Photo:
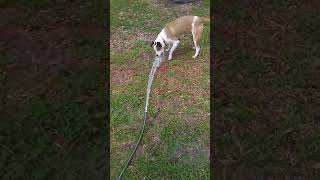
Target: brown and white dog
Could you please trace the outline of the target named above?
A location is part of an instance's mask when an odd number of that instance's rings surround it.
[[[155,51],[157,57],[162,57],[164,54],[164,50],[167,43],[169,46],[167,50],[166,48],[166,52],[170,50],[168,58],[168,60],[172,60],[172,55],[174,51],[177,47],[180,42],[179,38],[184,34],[190,32],[191,32],[193,37],[194,47],[196,51],[193,57],[191,58],[196,58],[199,54],[200,49],[199,42],[201,36],[203,31],[203,21],[210,21],[210,20],[196,16],[184,16],[179,18],[174,21],[167,24],[166,25],[158,35],[156,39],[151,45]]]

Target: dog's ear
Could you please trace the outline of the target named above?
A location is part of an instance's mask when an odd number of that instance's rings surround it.
[[[150,46],[151,48],[154,44],[154,41],[151,41]]]

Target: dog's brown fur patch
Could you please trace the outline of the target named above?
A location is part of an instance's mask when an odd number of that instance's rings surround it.
[[[193,22],[194,16],[184,16],[180,18],[179,18],[174,21],[167,24],[166,25],[164,29],[168,37],[168,38],[176,40],[183,34],[189,32],[191,32],[192,28],[192,24]],[[173,27],[175,28],[170,28]]]

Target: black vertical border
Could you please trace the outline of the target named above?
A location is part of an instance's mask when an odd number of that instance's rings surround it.
[[[106,81],[106,95],[107,99],[106,116],[106,136],[105,136],[107,140],[106,141],[106,175],[104,179],[110,179],[110,8],[110,1],[108,0],[104,0],[105,8],[104,6],[105,12],[105,18],[104,27],[106,31],[106,49],[107,53],[106,60],[106,75],[105,73]]]

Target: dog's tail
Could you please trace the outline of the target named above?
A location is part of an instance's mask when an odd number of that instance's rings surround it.
[[[210,22],[210,18],[202,17],[200,18],[205,22]]]

